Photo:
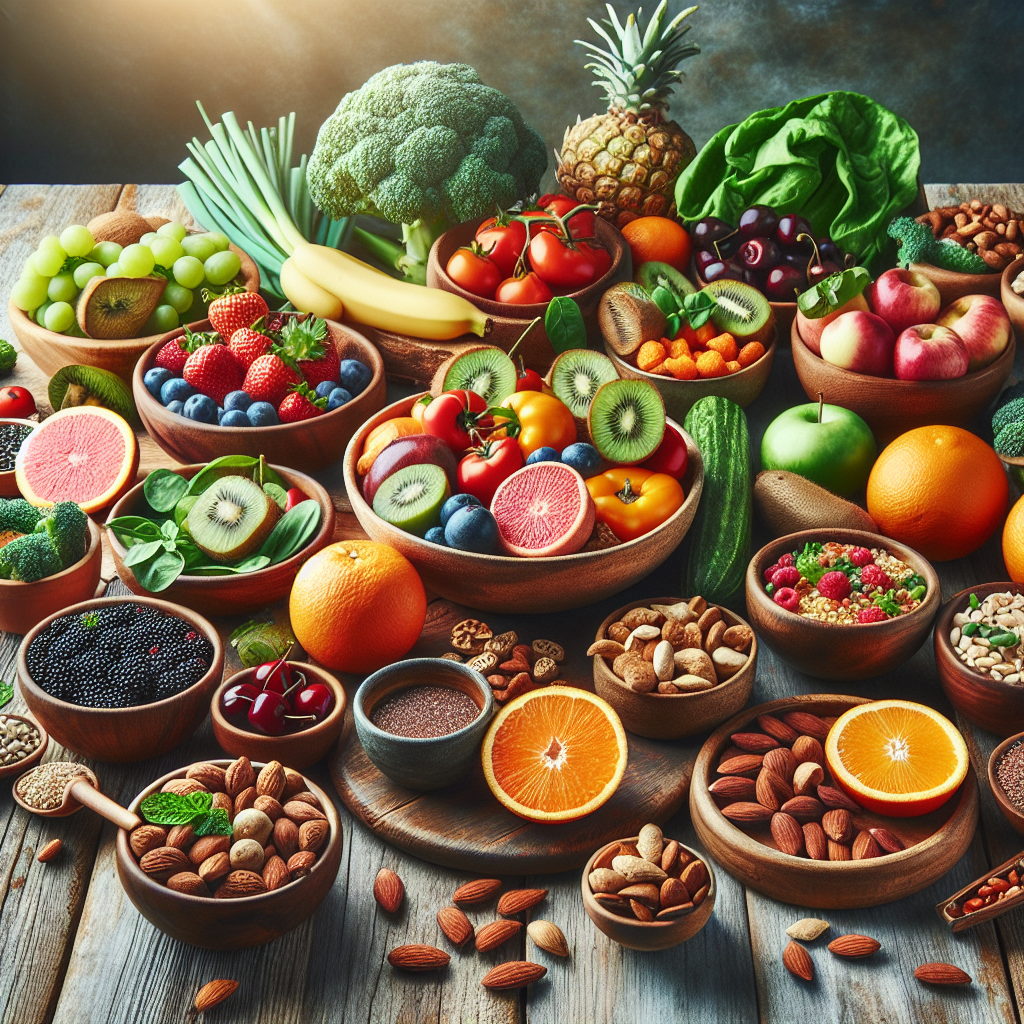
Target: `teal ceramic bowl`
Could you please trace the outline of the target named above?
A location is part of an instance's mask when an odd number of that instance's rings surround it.
[[[429,791],[452,784],[466,775],[478,757],[483,738],[494,712],[494,702],[489,684],[481,674],[460,663],[444,659],[421,658],[403,661],[384,667],[364,680],[353,699],[353,711],[357,735],[370,761],[386,776],[401,786],[418,791]],[[409,737],[386,732],[371,721],[374,709],[380,701],[402,689],[427,685],[453,688],[468,695],[478,706],[479,714],[471,723],[456,731],[439,737]]]

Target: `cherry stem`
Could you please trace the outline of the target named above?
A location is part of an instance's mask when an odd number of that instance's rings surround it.
[[[522,333],[513,346],[509,349],[507,354],[511,357],[514,354],[517,347],[532,329],[543,319],[541,316],[536,316]],[[520,361],[522,361],[522,357],[520,357]]]
[[[813,237],[805,232],[802,232],[797,235],[797,241],[805,239],[811,242],[813,249],[813,255],[809,261],[806,273],[809,275],[810,270],[815,263],[822,265],[819,248]]]
[[[300,716],[288,715],[284,715],[282,719],[289,721],[315,721],[317,717],[316,715]]]
[[[736,227],[735,229],[720,239],[717,239],[712,242],[716,254],[720,260],[724,261],[725,257],[722,255],[718,246],[720,241],[724,241],[732,237],[740,231]]]
[[[300,670],[295,673],[298,677],[297,681],[290,687],[281,694],[282,698],[286,698],[289,694],[299,686],[305,683],[305,675]]]

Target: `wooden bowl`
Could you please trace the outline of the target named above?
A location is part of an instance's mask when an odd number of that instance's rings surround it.
[[[970,274],[951,271],[928,264],[914,263],[909,266],[909,270],[922,274],[934,283],[939,291],[941,303],[943,308],[962,296],[973,294],[987,294],[998,298],[1000,294],[1000,273]]]
[[[1002,271],[999,297],[1005,308],[1015,332],[1024,332],[1024,295],[1019,295],[1013,291],[1011,286],[1016,277],[1024,272],[1024,254],[1021,254]]]
[[[186,606],[203,615],[220,616],[246,614],[271,605],[287,596],[300,566],[313,554],[330,543],[334,533],[335,512],[331,496],[319,482],[304,474],[277,464],[270,466],[292,487],[297,487],[322,507],[319,530],[306,546],[286,560],[251,573],[219,576],[180,575],[161,595],[169,601]],[[151,594],[138,583],[130,568],[123,563],[128,548],[108,529],[108,537],[116,571],[122,582],[134,593],[144,597]],[[108,521],[120,516],[145,514],[147,506],[143,489],[144,481],[131,488],[110,510]],[[188,479],[196,475],[206,464],[194,464],[173,471]]]
[[[96,596],[100,581],[102,554],[102,535],[98,526],[90,519],[88,523],[88,544],[86,554],[78,561],[63,571],[31,583],[0,579],[0,631],[23,634],[30,631],[36,624],[57,614],[70,605],[89,600]]]
[[[821,909],[845,909],[876,906],[902,898],[928,887],[956,864],[972,842],[978,818],[978,788],[972,768],[958,791],[940,809],[919,817],[890,818],[864,811],[852,813],[855,829],[882,826],[897,834],[908,847],[900,852],[866,860],[837,862],[819,861],[787,855],[777,849],[766,825],[750,835],[726,819],[708,789],[721,753],[731,744],[730,735],[756,726],[756,718],[763,714],[777,715],[797,710],[835,718],[851,707],[868,702],[865,698],[836,695],[804,695],[782,699],[743,711],[716,730],[703,745],[695,762],[690,789],[690,813],[698,838],[716,863],[744,884],[782,902]]]
[[[989,785],[1001,812],[1013,828],[1019,833],[1024,834],[1024,812],[1011,802],[999,782],[997,775],[997,770],[999,762],[1008,749],[1015,744],[1024,741],[1024,733],[1019,732],[1008,737],[994,749],[989,759],[987,769]]]
[[[145,351],[159,339],[161,335],[150,335],[127,339],[105,340],[77,337],[48,331],[9,301],[8,314],[16,336],[24,352],[46,376],[50,377],[67,364],[81,364],[97,367],[115,373],[131,386],[134,367]],[[241,260],[241,274],[247,291],[258,292],[260,281],[259,271],[254,261],[243,251],[231,244],[230,249],[238,254]]]
[[[0,473],[0,497],[7,498],[16,498],[21,496],[17,482],[15,469]],[[8,424],[17,424],[34,429],[40,424],[36,421],[25,419],[7,417],[0,419],[0,426]]]
[[[330,335],[341,359],[357,358],[373,371],[373,377],[364,391],[343,406],[308,420],[265,427],[226,427],[198,422],[168,411],[148,390],[143,383],[144,374],[154,366],[157,352],[166,342],[183,334],[183,327],[159,338],[138,361],[132,379],[133,394],[142,422],[159,447],[181,463],[205,463],[224,455],[265,456],[268,462],[285,465],[307,472],[314,472],[331,464],[341,457],[352,434],[366,418],[381,409],[387,398],[383,363],[376,349],[362,334],[350,327],[328,321]],[[192,326],[198,332],[212,329],[208,320]]]
[[[1007,348],[988,366],[958,379],[937,381],[905,381],[856,373],[829,363],[811,351],[800,337],[794,322],[791,334],[794,364],[803,389],[810,400],[816,401],[821,392],[826,402],[844,407],[858,414],[868,423],[880,444],[885,445],[901,434],[916,427],[933,424],[964,425],[985,408],[1000,392],[1013,367],[1015,352],[1015,340],[1012,334]]]
[[[10,719],[16,719],[31,725],[38,730],[40,737],[40,742],[36,749],[27,757],[12,764],[0,767],[0,779],[20,774],[39,763],[48,748],[49,742],[49,737],[43,726],[30,715],[23,715],[4,711],[0,708],[0,713]]]
[[[621,378],[647,380],[653,384],[662,396],[667,414],[681,423],[692,406],[699,400],[711,395],[724,397],[745,408],[759,396],[768,381],[777,348],[778,331],[773,331],[763,356],[751,365],[727,376],[707,379],[681,380],[641,370],[618,355],[606,340],[603,346]]]
[[[215,738],[224,751],[236,758],[244,756],[255,762],[276,760],[296,770],[308,768],[325,756],[340,734],[344,720],[347,700],[344,688],[333,675],[323,668],[304,662],[290,662],[293,668],[303,672],[309,682],[318,682],[328,687],[334,695],[334,708],[324,719],[311,727],[296,733],[274,736],[253,732],[234,723],[225,716],[221,708],[221,698],[228,687],[245,682],[253,682],[256,668],[246,668],[225,679],[215,693],[211,702],[211,716]]]
[[[687,914],[677,918],[644,922],[615,914],[600,905],[591,891],[588,879],[594,864],[609,848],[624,843],[637,843],[639,836],[634,836],[606,844],[592,855],[583,870],[581,884],[583,903],[587,914],[599,930],[621,946],[642,951],[655,951],[670,948],[690,939],[702,929],[712,914],[717,893],[716,879],[708,857],[681,843],[680,848],[704,863],[710,879],[708,893],[701,905]]]
[[[123,763],[150,759],[166,752],[191,735],[206,717],[211,695],[221,678],[223,666],[223,648],[217,631],[209,621],[191,611],[165,601],[149,598],[102,597],[72,605],[44,619],[24,636],[18,654],[18,678],[22,696],[31,712],[57,743],[88,758],[103,762]],[[213,652],[211,666],[205,675],[192,686],[173,696],[153,703],[118,709],[84,707],[54,698],[34,682],[27,669],[26,652],[33,639],[58,615],[83,613],[126,602],[148,605],[187,621],[211,642]]]
[[[594,690],[616,710],[626,731],[652,739],[674,739],[704,732],[735,714],[746,705],[752,691],[756,672],[757,640],[755,635],[747,664],[729,679],[706,691],[678,694],[636,693],[614,674],[606,658],[599,655],[593,657]],[[605,639],[607,628],[632,609],[657,604],[675,604],[680,597],[661,597],[632,602],[611,613],[601,624],[594,639]],[[726,608],[719,606],[724,620],[729,625],[749,625],[746,621]]]
[[[119,829],[116,841],[116,859],[118,876],[129,899],[148,921],[174,939],[206,949],[225,950],[248,948],[268,943],[290,931],[309,918],[333,887],[340,865],[343,841],[339,816],[329,796],[307,777],[306,788],[318,798],[330,825],[330,837],[307,876],[273,891],[253,896],[222,900],[179,893],[153,880],[141,870],[128,845],[128,832]],[[172,779],[185,777],[188,765],[157,779],[133,800],[128,809],[137,813],[142,800]],[[226,759],[207,762],[226,768],[232,761]],[[253,767],[258,771],[264,764],[254,762]]]
[[[748,565],[746,580],[747,612],[756,634],[789,665],[811,676],[833,680],[859,680],[889,672],[913,656],[926,639],[941,603],[939,580],[933,568],[919,553],[890,539],[862,531],[835,528],[802,531],[775,539],[755,554]],[[878,623],[843,625],[807,619],[781,608],[764,589],[764,570],[775,563],[780,555],[800,549],[809,541],[850,543],[869,548],[882,547],[909,565],[926,580],[927,590],[924,601],[914,612]]]
[[[993,677],[971,669],[956,654],[949,638],[954,615],[967,609],[970,595],[975,593],[981,601],[995,593],[1010,592],[1014,594],[1024,593],[1024,584],[1009,582],[995,582],[973,586],[959,592],[942,606],[935,623],[934,644],[936,667],[942,688],[953,707],[968,720],[995,735],[1003,737],[1020,732],[1024,727],[1024,686],[996,681]]]
[[[420,393],[390,405],[363,424],[351,440],[345,454],[343,468],[347,494],[358,521],[370,538],[396,548],[413,563],[426,586],[439,595],[472,608],[511,613],[537,613],[580,607],[619,592],[650,573],[676,549],[692,523],[703,486],[704,472],[702,457],[691,437],[674,423],[687,444],[690,465],[682,482],[687,496],[682,506],[665,523],[642,537],[602,550],[552,557],[523,558],[460,551],[434,544],[389,524],[377,516],[363,498],[355,468],[367,434],[386,419],[408,415]]]

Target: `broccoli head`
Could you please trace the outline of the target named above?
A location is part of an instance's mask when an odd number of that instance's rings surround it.
[[[0,532],[12,531],[21,534],[31,534],[44,515],[43,511],[21,498],[9,500],[0,499]]]
[[[12,345],[5,340],[0,339],[0,376],[6,376],[13,370],[16,363],[18,353]]]
[[[897,260],[900,267],[905,268],[914,263],[925,263],[952,271],[967,273],[986,273],[991,269],[978,255],[949,240],[936,240],[930,226],[906,216],[895,217],[890,223],[886,233],[897,242]]]
[[[32,533],[16,538],[0,548],[0,578],[24,582],[33,582],[62,571],[61,559],[46,533]]]
[[[34,532],[47,535],[58,554],[64,569],[68,568],[85,555],[88,541],[88,519],[86,515],[75,502],[66,501],[57,503],[49,510],[49,514],[36,525]]]
[[[1024,420],[1024,397],[1016,397],[998,407],[993,415],[991,426],[994,435],[998,435],[1004,427],[1014,422]]]
[[[996,436],[994,442],[994,449],[998,454],[1013,458],[1024,456],[1024,421],[1019,420],[1009,423],[1003,427]]]

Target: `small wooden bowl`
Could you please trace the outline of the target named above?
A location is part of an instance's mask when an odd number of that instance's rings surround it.
[[[331,542],[334,530],[335,512],[331,497],[322,485],[307,475],[278,465],[270,466],[292,487],[297,487],[322,507],[319,530],[306,546],[286,560],[251,573],[220,576],[181,575],[161,594],[169,600],[187,607],[203,615],[220,616],[245,614],[271,605],[287,596],[300,566],[310,557]],[[116,571],[122,582],[135,594],[148,597],[151,593],[141,586],[124,560],[128,548],[108,529],[108,537]],[[108,521],[120,516],[144,514],[146,504],[143,481],[130,489],[110,510]],[[196,475],[206,464],[194,464],[173,471],[188,479]]]
[[[735,714],[745,706],[751,694],[756,673],[757,639],[755,635],[747,664],[729,679],[705,691],[678,694],[636,693],[614,674],[606,658],[599,655],[593,657],[594,690],[616,710],[627,732],[654,739],[675,739],[703,732]],[[675,604],[680,597],[661,597],[632,602],[611,613],[601,624],[594,639],[605,639],[607,628],[632,609],[657,604]],[[726,608],[719,606],[724,620],[729,625],[749,625],[746,621]]]
[[[150,878],[141,870],[128,845],[128,833],[120,828],[116,841],[116,860],[119,879],[129,899],[148,921],[174,939],[203,948],[217,950],[243,949],[265,944],[290,931],[309,918],[333,887],[341,861],[343,840],[340,820],[331,798],[307,777],[306,788],[318,798],[330,825],[330,837],[307,876],[273,891],[253,896],[221,900],[179,893]],[[184,778],[188,765],[157,779],[131,802],[128,809],[137,813],[144,798],[174,778]],[[208,762],[226,768],[232,761],[225,759]],[[253,767],[258,771],[264,764],[254,762]]]
[[[908,847],[900,852],[866,860],[837,862],[812,860],[785,854],[777,849],[766,825],[750,835],[726,819],[708,788],[722,752],[730,745],[732,733],[756,729],[756,718],[763,714],[779,715],[791,711],[804,711],[835,718],[853,706],[869,702],[865,698],[827,694],[790,697],[745,710],[721,726],[703,745],[695,761],[690,790],[690,813],[698,838],[715,862],[742,883],[782,902],[823,909],[845,909],[877,906],[916,893],[939,879],[959,861],[973,840],[978,818],[978,786],[972,769],[957,792],[939,809],[917,818],[888,818],[865,811],[853,812],[854,829],[882,826],[896,833]]]
[[[31,583],[0,579],[0,631],[25,634],[43,619],[47,619],[59,613],[69,605],[89,600],[96,596],[100,581],[102,554],[102,535],[98,526],[90,519],[88,523],[88,544],[86,554],[80,560],[61,572]]]
[[[674,551],[693,522],[703,485],[704,471],[701,454],[690,436],[674,423],[687,444],[690,465],[682,482],[687,496],[682,506],[661,526],[641,537],[607,549],[553,557],[524,558],[467,552],[437,545],[394,527],[377,516],[363,498],[355,468],[366,437],[374,427],[392,417],[407,416],[421,393],[392,404],[367,421],[352,438],[345,453],[343,468],[347,493],[357,519],[370,538],[396,548],[413,563],[427,587],[439,595],[473,608],[510,613],[534,613],[562,610],[586,605],[618,592],[650,573]]]
[[[937,287],[943,308],[963,296],[973,294],[987,294],[998,298],[1000,294],[1000,273],[970,274],[951,271],[929,264],[915,263],[909,266],[910,270],[924,275]]]
[[[933,424],[964,425],[985,408],[1000,392],[1013,367],[1015,352],[1015,340],[1012,334],[1008,346],[992,363],[982,369],[953,380],[931,381],[906,381],[860,374],[829,363],[811,351],[800,337],[794,320],[791,336],[794,363],[801,384],[809,399],[816,401],[820,392],[826,402],[844,407],[858,414],[868,423],[880,444],[884,445],[901,434],[916,427]]]
[[[776,352],[778,335],[777,330],[772,333],[763,356],[750,366],[723,377],[706,379],[681,380],[641,370],[618,355],[605,339],[604,348],[621,378],[647,380],[655,386],[661,395],[668,415],[681,422],[694,404],[702,398],[713,395],[729,399],[742,407],[747,406],[759,396],[768,381]]]
[[[373,377],[364,391],[343,406],[308,420],[265,427],[229,427],[198,422],[168,411],[148,390],[143,383],[144,374],[154,366],[157,353],[166,342],[183,334],[183,327],[159,338],[138,361],[132,379],[133,394],[142,422],[159,447],[181,463],[205,463],[225,455],[265,456],[268,462],[285,465],[307,472],[314,472],[331,464],[341,457],[352,434],[366,418],[381,409],[387,399],[383,361],[374,346],[359,332],[347,326],[328,321],[330,335],[341,359],[356,358],[373,370]],[[212,330],[208,320],[192,326],[197,331]]]
[[[717,893],[717,882],[708,857],[681,843],[680,847],[705,864],[710,880],[708,894],[700,906],[678,918],[645,922],[618,915],[602,907],[594,897],[588,879],[594,864],[609,848],[624,843],[637,843],[639,836],[634,836],[606,844],[592,855],[583,870],[581,882],[582,897],[586,913],[599,930],[621,946],[642,951],[655,951],[670,948],[690,939],[702,929],[712,914]]]
[[[50,377],[65,365],[78,364],[93,366],[115,373],[131,386],[134,367],[144,352],[162,336],[150,335],[127,339],[105,340],[77,337],[48,331],[9,301],[8,314],[16,336],[24,352],[46,376]],[[230,249],[238,254],[241,260],[241,274],[247,291],[257,292],[260,284],[260,274],[255,262],[243,251],[231,244]]]
[[[149,598],[104,597],[71,605],[44,619],[24,636],[18,654],[18,678],[22,696],[33,715],[59,744],[88,758],[102,762],[123,763],[150,759],[163,754],[191,735],[206,717],[211,695],[221,678],[223,667],[223,648],[217,631],[209,621],[193,612],[165,601]],[[54,698],[33,681],[27,668],[26,653],[32,641],[58,615],[83,613],[126,602],[148,605],[187,621],[210,641],[213,652],[211,666],[204,676],[190,687],[171,697],[148,704],[116,709],[85,707]]]
[[[811,676],[833,680],[858,680],[889,672],[910,658],[926,639],[941,603],[939,579],[931,565],[917,552],[888,538],[862,531],[835,528],[808,530],[783,536],[772,541],[755,554],[748,565],[746,580],[747,612],[756,634],[789,665]],[[914,612],[878,623],[842,625],[808,619],[780,607],[764,589],[764,570],[775,563],[780,555],[800,549],[809,541],[857,544],[867,548],[882,547],[909,565],[926,580],[927,590],[924,601]]]
[[[318,682],[328,687],[334,695],[334,707],[326,718],[299,732],[276,736],[251,731],[236,724],[226,717],[221,708],[221,698],[228,687],[245,682],[253,682],[256,668],[246,668],[225,679],[215,693],[211,702],[211,716],[215,739],[224,751],[236,758],[244,756],[255,762],[276,760],[287,766],[300,771],[311,766],[325,756],[340,734],[344,720],[347,701],[345,690],[335,677],[323,668],[305,662],[290,662],[293,668],[303,672],[309,682]]]
[[[0,714],[4,715],[9,719],[17,719],[33,726],[40,733],[40,742],[36,749],[27,757],[10,765],[0,766],[0,779],[20,774],[39,763],[48,748],[49,742],[48,734],[41,724],[30,715],[25,715],[7,712],[0,709]]]
[[[15,469],[0,473],[0,497],[7,498],[16,498],[21,496],[17,482]],[[16,424],[34,429],[40,424],[34,420],[7,417],[9,418],[0,418],[0,426],[8,424]]]
[[[1024,332],[1024,295],[1020,295],[1013,291],[1011,286],[1016,277],[1024,272],[1024,254],[1021,254],[1002,271],[999,297],[1005,308],[1015,332]]]
[[[1024,741],[1024,732],[1019,732],[1008,737],[994,749],[989,759],[987,769],[989,785],[1001,812],[1013,828],[1019,833],[1024,834],[1024,812],[1011,802],[998,780],[997,773],[999,762],[1008,749],[1015,744]]]
[[[942,606],[935,623],[934,644],[936,667],[942,688],[953,707],[969,721],[1001,738],[1024,730],[1024,686],[998,682],[991,676],[971,669],[957,656],[949,639],[953,617],[967,608],[970,595],[975,593],[981,601],[995,593],[1010,592],[1014,594],[1024,593],[1024,584],[1009,582],[995,582],[973,586],[959,592]]]

